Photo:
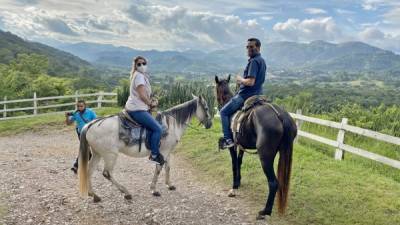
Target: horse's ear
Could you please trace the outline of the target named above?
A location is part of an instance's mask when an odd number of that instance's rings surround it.
[[[230,82],[231,74],[229,74],[227,80],[228,84]]]
[[[217,75],[215,75],[215,80],[216,84],[219,84],[219,79]]]
[[[198,97],[196,96],[192,93],[191,96],[192,94],[193,99]]]

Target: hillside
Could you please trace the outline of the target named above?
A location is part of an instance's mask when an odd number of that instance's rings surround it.
[[[335,44],[322,41],[315,41],[310,43],[282,42],[274,42],[263,45],[262,53],[267,61],[267,64],[273,69],[302,70],[325,71],[325,72],[338,71],[356,72],[361,71],[370,71],[374,72],[389,71],[400,71],[400,56],[390,51],[380,49],[361,42],[348,42],[339,44]],[[95,63],[121,67],[130,67],[133,56],[142,55],[148,58],[151,62],[153,71],[199,72],[237,72],[237,70],[242,69],[246,63],[246,54],[243,46],[206,53],[201,51],[163,51],[151,50],[147,51],[137,50],[126,47],[116,47],[111,45],[107,45],[90,43],[79,43],[75,44],[66,44],[59,47],[64,50]]]
[[[27,41],[9,32],[5,32],[0,30],[0,64],[8,64],[17,57],[17,55],[22,53],[31,54],[33,53],[46,56],[49,61],[48,75],[62,75],[72,73],[76,73],[84,68],[91,67],[90,63],[75,56],[71,54],[40,43]]]

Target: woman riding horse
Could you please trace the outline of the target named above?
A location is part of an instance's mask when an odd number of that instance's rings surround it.
[[[164,159],[159,150],[159,146],[161,138],[162,132],[162,127],[155,119],[149,111],[154,108],[158,105],[158,101],[151,98],[151,86],[149,80],[149,75],[147,72],[147,60],[141,56],[137,56],[133,61],[133,62],[130,80],[130,94],[126,103],[125,108],[130,116],[137,122],[143,126],[150,131],[150,141],[151,155],[149,156],[149,160],[159,165],[164,165]]]

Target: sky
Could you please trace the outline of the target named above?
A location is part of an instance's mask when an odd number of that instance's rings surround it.
[[[316,40],[322,40],[335,43],[350,41],[361,41],[385,49],[400,53],[400,0],[259,0],[233,1],[223,0],[206,1],[202,0],[170,0],[166,1],[154,0],[66,0],[0,0],[0,29],[14,33],[26,39],[54,45],[62,43],[90,42],[116,45],[145,50],[151,49],[164,50],[197,50],[210,51],[220,49],[225,49],[245,44],[246,40],[250,37],[256,37],[265,42],[285,41],[308,42]]]

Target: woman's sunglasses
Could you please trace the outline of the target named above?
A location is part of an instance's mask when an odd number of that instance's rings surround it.
[[[137,63],[137,67],[139,67],[143,65],[144,66],[148,63],[144,62],[142,63]]]

